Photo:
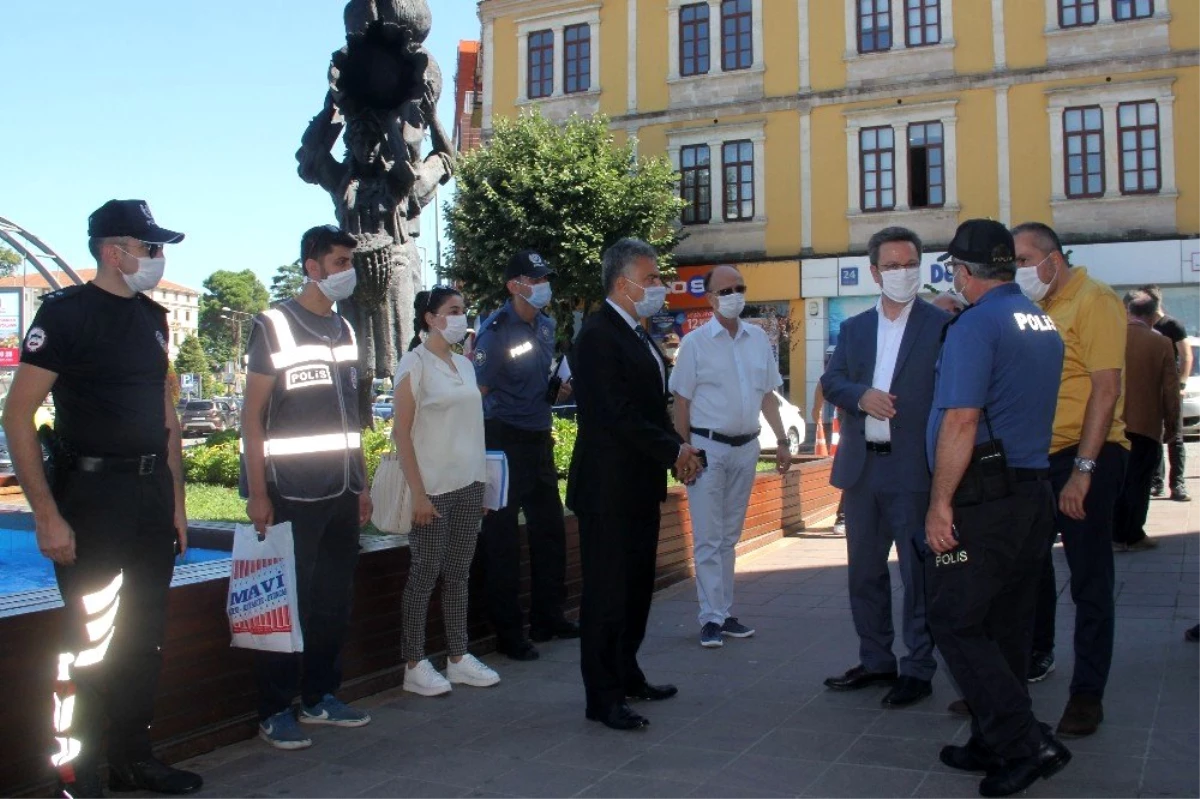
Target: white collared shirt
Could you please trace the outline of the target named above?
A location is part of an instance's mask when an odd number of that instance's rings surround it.
[[[661,356],[647,336],[646,343],[653,357],[660,373],[660,379],[665,389],[666,384],[666,380],[663,361]],[[626,322],[633,330],[641,325],[619,305],[610,298],[605,300]]]
[[[670,389],[690,402],[689,422],[692,426],[734,436],[754,433],[760,426],[759,417],[764,395],[782,385],[775,357],[766,334],[760,327],[739,321],[736,335],[731,336],[715,316],[701,327],[684,337],[678,350],[670,380]]]
[[[915,300],[908,303],[902,310],[895,320],[890,320],[885,316],[881,297],[876,306],[878,321],[876,355],[872,387],[889,394],[894,375],[900,347]],[[867,441],[881,443],[891,442],[889,421],[876,419],[868,415],[866,419],[865,434]]]

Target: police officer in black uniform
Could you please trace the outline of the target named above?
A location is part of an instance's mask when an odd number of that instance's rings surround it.
[[[152,755],[149,730],[161,664],[168,592],[176,553],[187,551],[180,427],[167,382],[169,328],[165,309],[145,296],[160,282],[165,266],[164,245],[182,241],[183,235],[157,226],[145,201],[112,199],[89,217],[89,248],[98,265],[94,281],[46,294],[24,340],[21,361],[6,402],[3,423],[17,475],[34,514],[39,550],[52,561],[65,609],[65,639],[58,655],[53,724],[56,751],[51,759],[65,796],[103,796],[98,776],[105,719],[108,723],[107,753],[110,788],[177,794],[194,792],[202,786],[201,776],[164,765]],[[42,433],[53,458],[45,471],[34,414],[49,392],[53,394],[57,414],[53,438]]]
[[[570,388],[561,388],[555,374],[555,321],[542,311],[551,301],[553,272],[540,254],[527,249],[512,256],[504,275],[510,300],[484,322],[473,352],[477,381],[484,396],[486,448],[506,452],[510,477],[507,507],[484,518],[480,539],[487,575],[487,604],[500,651],[517,660],[536,660],[538,650],[525,638],[519,597],[520,577],[520,551],[518,513],[524,510],[528,534],[531,577],[530,637],[535,641],[579,637],[578,625],[562,616],[565,597],[565,529],[553,452],[551,405]]]
[[[372,517],[358,412],[359,352],[351,325],[333,310],[333,304],[350,298],[357,283],[351,256],[357,240],[333,225],[311,228],[301,238],[301,261],[307,281],[300,294],[257,316],[249,347],[249,373],[242,422],[244,481],[248,516],[261,535],[270,535],[269,526],[290,521],[293,533],[303,654],[256,652],[255,665],[259,691],[259,736],[277,749],[292,750],[309,747],[313,740],[300,728],[291,703],[300,693],[299,723],[358,728],[371,722],[369,714],[336,698],[341,681],[340,655],[349,621],[360,530]]]
[[[1055,520],[1055,503],[1049,480],[1049,447],[1065,346],[1050,318],[1024,296],[1015,282],[1015,249],[1011,233],[997,221],[979,219],[963,223],[948,247],[956,290],[974,304],[948,323],[937,368],[933,406],[928,425],[927,450],[933,473],[925,541],[934,554],[926,558],[927,616],[935,641],[972,714],[972,736],[965,746],[944,746],[940,760],[951,768],[988,773],[978,789],[983,796],[1004,796],[1022,791],[1037,779],[1052,776],[1069,762],[1072,754],[1033,716],[1026,680],[1037,586]]]

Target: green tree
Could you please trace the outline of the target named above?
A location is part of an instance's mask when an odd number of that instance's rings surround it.
[[[272,280],[270,290],[271,302],[280,302],[297,296],[303,288],[305,277],[304,272],[300,262],[279,266]]]
[[[205,292],[200,301],[199,332],[202,346],[209,359],[211,372],[221,370],[227,361],[236,360],[244,351],[245,343],[241,337],[249,334],[249,316],[268,308],[269,296],[267,289],[250,269],[238,272],[219,270],[211,274],[203,283]]]
[[[23,258],[16,252],[0,244],[0,277],[8,277],[13,275],[22,262]]]
[[[489,145],[466,154],[460,159],[455,200],[446,205],[450,243],[449,278],[460,281],[469,298],[493,308],[506,298],[502,271],[513,252],[531,247],[550,260],[556,271],[554,312],[562,334],[570,336],[571,311],[580,306],[589,309],[602,299],[601,256],[604,249],[623,237],[639,237],[659,249],[664,267],[670,264],[669,253],[679,243],[677,220],[684,203],[677,197],[677,175],[666,157],[636,158],[633,141],[618,147],[604,116],[587,119],[576,116],[561,127],[534,111],[515,120],[499,120]]]
[[[178,374],[196,373],[201,374],[210,372],[210,366],[208,358],[198,337],[191,335],[184,339],[179,348],[179,353],[176,359],[175,368]]]

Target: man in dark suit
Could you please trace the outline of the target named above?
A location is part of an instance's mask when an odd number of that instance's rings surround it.
[[[924,521],[929,501],[930,477],[926,456],[925,431],[932,403],[935,368],[941,333],[951,315],[916,297],[920,284],[921,243],[918,235],[904,228],[888,227],[873,236],[868,245],[871,274],[883,290],[877,306],[844,322],[834,354],[821,382],[827,399],[838,407],[843,419],[841,442],[833,466],[832,483],[844,492],[851,611],[860,642],[860,663],[843,674],[824,681],[831,690],[854,690],[876,683],[893,684],[882,703],[890,708],[906,706],[932,694],[931,680],[936,668],[931,637],[926,620],[924,578]],[[894,638],[888,556],[894,541],[904,588],[903,634],[909,653],[898,664],[892,648]]]
[[[641,323],[662,308],[666,294],[657,265],[657,252],[643,241],[624,238],[603,254],[603,280],[608,300],[584,322],[573,351],[572,373],[578,409],[579,429],[569,474],[567,504],[578,516],[583,580],[581,619],[581,666],[587,700],[586,717],[615,729],[630,730],[646,727],[648,720],[631,709],[626,699],[663,700],[678,693],[674,685],[649,685],[636,660],[645,632],[654,584],[661,503],[666,499],[667,471],[673,467],[680,480],[691,481],[700,474],[699,450],[685,444],[674,430],[667,411],[666,363]]]

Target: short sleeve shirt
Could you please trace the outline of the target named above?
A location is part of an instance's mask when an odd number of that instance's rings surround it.
[[[1068,282],[1056,296],[1042,301],[1041,306],[1057,326],[1065,345],[1065,357],[1050,452],[1056,452],[1080,443],[1086,406],[1091,394],[1091,376],[1095,371],[1121,370],[1122,389],[1115,408],[1107,441],[1128,448],[1124,425],[1124,375],[1127,316],[1125,309],[1116,293],[1105,284],[1090,278],[1084,267],[1071,267]]]
[[[476,380],[487,392],[484,398],[484,415],[489,420],[496,420],[524,430],[545,431],[551,429],[551,404],[546,397],[554,358],[555,336],[555,321],[540,311],[530,324],[521,319],[509,301],[484,323],[475,343],[473,357]]]
[[[1060,378],[1063,370],[1064,345],[1050,317],[1028,300],[1014,283],[994,288],[949,324],[936,370],[935,394],[927,430],[927,450],[931,468],[935,458],[937,440],[945,413],[951,409],[985,409],[996,439],[1002,442],[1011,468],[1047,468]],[[990,439],[988,428],[982,414],[976,436],[976,445]]]
[[[27,332],[21,352],[21,361],[58,374],[52,389],[56,411],[55,426],[56,432],[82,456],[125,456],[166,453],[166,383],[169,332],[165,310],[141,293],[131,297],[118,296],[89,283],[46,294]]]
[[[715,317],[682,339],[669,380],[670,390],[690,401],[689,420],[692,426],[734,436],[754,433],[760,428],[760,412],[764,395],[783,384],[766,332],[757,326],[740,322],[735,336],[731,336]]]

